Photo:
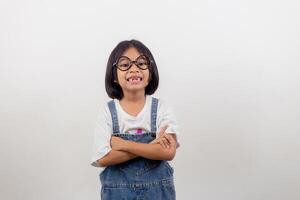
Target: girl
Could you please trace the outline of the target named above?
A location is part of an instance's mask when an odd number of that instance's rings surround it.
[[[175,157],[176,149],[179,145],[176,137],[179,133],[177,123],[171,109],[160,99],[155,98],[151,96],[157,89],[159,82],[159,77],[157,67],[151,52],[146,46],[139,41],[133,40],[120,42],[112,51],[107,64],[105,83],[107,95],[113,99],[103,106],[98,116],[95,130],[93,152],[91,164],[96,167],[100,167],[104,169],[99,175],[102,187],[101,190],[101,200],[140,199],[171,200],[175,199],[175,190],[173,180],[173,168],[167,163]]]

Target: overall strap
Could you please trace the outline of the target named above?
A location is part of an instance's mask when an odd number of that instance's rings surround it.
[[[156,133],[157,129],[156,127],[157,111],[158,103],[158,99],[154,97],[152,97],[151,113],[151,132],[152,132]]]
[[[112,119],[113,130],[113,134],[115,134],[120,133],[119,129],[119,125],[118,120],[117,112],[114,100],[112,100],[108,102],[108,106],[111,113]]]

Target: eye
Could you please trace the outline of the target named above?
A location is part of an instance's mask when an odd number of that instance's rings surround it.
[[[128,59],[124,58],[121,58],[118,63],[118,67],[124,69],[125,69],[129,68],[130,63],[129,63]]]
[[[129,67],[129,64],[125,63],[127,64],[121,64],[119,65],[120,67],[125,68]]]
[[[137,65],[140,66],[147,65],[147,63],[145,62],[138,62]]]
[[[149,63],[146,57],[144,56],[140,56],[142,57],[138,58],[137,63],[138,66],[143,67],[147,67],[145,66],[149,65]]]

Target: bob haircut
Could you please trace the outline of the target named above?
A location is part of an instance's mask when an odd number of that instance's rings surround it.
[[[113,66],[114,64],[119,58],[128,48],[132,47],[136,48],[139,53],[144,55],[148,57],[150,61],[149,72],[149,82],[145,89],[145,94],[151,95],[152,94],[157,90],[159,83],[159,76],[157,67],[154,59],[152,54],[148,48],[141,42],[137,40],[124,40],[126,41],[122,41],[114,48],[109,57],[107,64],[105,79],[105,85],[106,91],[109,97],[113,99],[117,99],[120,100],[122,99],[124,95],[122,89],[118,83],[117,74],[117,68]]]

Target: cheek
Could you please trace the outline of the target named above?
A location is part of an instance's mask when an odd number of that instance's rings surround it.
[[[117,72],[117,78],[118,80],[116,81],[120,82],[124,82],[125,76],[122,72],[118,71]]]

